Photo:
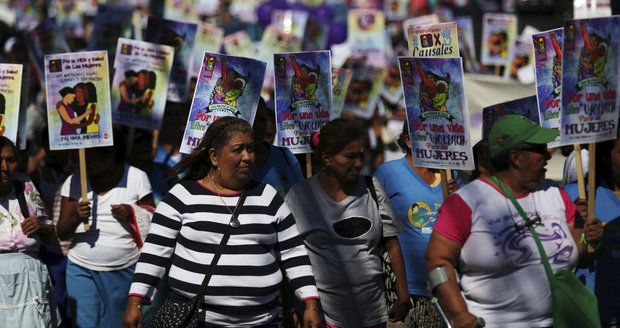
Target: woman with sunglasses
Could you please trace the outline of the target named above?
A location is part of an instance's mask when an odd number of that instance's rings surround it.
[[[208,129],[196,149],[175,167],[175,173],[186,172],[184,180],[174,186],[158,205],[135,272],[123,324],[125,328],[142,327],[141,303],[149,303],[158,292],[169,293],[168,298],[154,317],[151,326],[170,327],[164,318],[167,310],[174,311],[178,304],[190,301],[195,297],[203,282],[224,235],[230,231],[229,239],[222,247],[221,255],[212,272],[200,309],[194,314],[198,327],[241,327],[274,328],[280,326],[278,305],[283,269],[297,298],[304,304],[303,328],[317,327],[320,322],[318,295],[305,247],[299,237],[294,217],[274,187],[264,183],[258,183],[251,180],[255,157],[252,127],[241,118],[223,117],[214,122]],[[167,272],[169,290],[158,290],[161,280]],[[233,216],[239,206],[238,217]]]
[[[308,249],[328,328],[341,328],[386,327],[388,320],[396,322],[404,319],[411,307],[407,290],[404,266],[397,236],[400,221],[396,217],[378,180],[374,178],[372,184],[360,174],[364,159],[363,133],[352,123],[344,119],[335,119],[321,128],[315,152],[320,162],[320,171],[315,175],[295,185],[286,196],[286,201],[297,220],[301,235]],[[397,284],[396,289],[399,299],[391,309],[387,309],[382,278],[382,251],[385,247],[390,255]]]
[[[479,317],[484,319],[489,327],[550,327],[554,325],[549,284],[536,243],[528,228],[532,225],[539,236],[554,271],[561,269],[573,269],[585,247],[576,243],[584,228],[584,222],[576,211],[576,207],[564,191],[555,187],[541,187],[550,155],[547,151],[546,144],[554,140],[558,130],[541,128],[535,123],[522,116],[511,114],[503,117],[494,124],[489,135],[489,146],[493,171],[493,177],[481,177],[465,186],[446,200],[442,206],[430,240],[426,254],[430,284],[451,321],[453,327],[480,327]],[[503,189],[507,187],[529,218],[523,218]],[[457,264],[461,278],[460,285],[463,295],[457,286],[455,271]]]

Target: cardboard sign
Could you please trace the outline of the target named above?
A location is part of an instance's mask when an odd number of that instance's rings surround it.
[[[484,14],[483,19],[483,31],[481,57],[481,61],[483,65],[507,65],[511,51],[514,46],[517,35],[517,20],[516,16],[508,14]]]
[[[120,38],[118,42],[116,58],[114,63],[115,71],[111,92],[114,124],[129,126],[151,130],[161,129],[162,120],[166,103],[166,96],[168,88],[168,83],[174,55],[174,49],[169,46],[159,45],[146,42]]]
[[[616,139],[618,116],[618,54],[618,41],[617,34],[620,29],[620,16],[566,21],[564,26],[563,43],[561,121],[560,135],[562,144],[593,143],[607,140]]]
[[[256,48],[254,44],[249,36],[246,31],[240,31],[235,33],[225,36],[223,41],[226,54],[234,56],[245,57],[251,58],[255,57],[257,52]]]
[[[235,116],[246,120],[252,125],[259,100],[267,63],[253,59],[205,52],[187,123],[181,145],[180,152],[189,154],[199,143],[208,127],[219,118],[226,116]]]
[[[55,20],[51,19],[41,23],[35,28],[25,33],[25,40],[31,60],[35,65],[35,68],[40,78],[44,76],[45,68],[44,59],[45,55],[52,54],[70,52],[70,49],[60,29],[56,24]]]
[[[474,165],[469,127],[469,118],[463,85],[463,71],[461,58],[423,58],[399,57],[400,68],[406,107],[407,118],[412,148],[413,160],[416,166],[440,169],[461,169],[472,170]]]
[[[317,51],[315,52],[307,52],[278,54],[274,54],[276,123],[277,146],[289,148],[293,153],[311,153],[311,135],[330,121],[332,109],[332,81],[330,55],[330,51]]]
[[[460,56],[459,52],[457,26],[456,22],[449,22],[440,24],[428,25],[422,25],[409,27],[407,37],[409,48],[409,54],[413,57],[456,58]]]
[[[483,108],[483,118],[482,139],[488,139],[489,133],[494,123],[502,117],[509,114],[516,114],[527,117],[529,119],[534,122],[539,122],[539,116],[537,108],[537,100],[536,95],[522,98],[509,101],[493,105]]]
[[[342,113],[348,88],[350,84],[352,76],[352,71],[348,69],[332,67],[332,120],[340,117]]]
[[[560,117],[562,86],[562,51],[561,46],[563,42],[563,28],[551,30],[532,35],[535,60],[535,71],[537,95],[537,101],[540,120],[540,125],[545,128],[560,128]],[[556,147],[560,145],[560,136],[553,142],[548,144],[549,147]]]
[[[4,136],[17,144],[17,138],[18,124],[20,116],[21,90],[22,86],[23,66],[20,64],[8,64],[2,63],[0,66],[0,136]]]
[[[477,60],[475,49],[473,20],[471,16],[458,16],[454,18],[457,25],[459,52],[463,58],[464,68],[467,73],[474,73],[480,70],[479,64]]]
[[[357,9],[349,10],[348,17],[348,37],[347,42],[350,46],[352,55],[358,58],[365,58],[368,64],[374,66],[382,68],[386,66],[385,49],[386,45],[385,24],[385,18],[383,12],[379,10]]]
[[[197,76],[200,70],[201,65],[204,52],[219,53],[221,48],[224,37],[224,29],[221,28],[215,25],[204,23],[198,23],[198,30],[195,43],[194,50],[192,57],[193,61],[192,70],[192,76]]]
[[[113,144],[112,133],[112,124],[108,67],[108,59],[106,51],[93,51],[50,55],[45,55],[45,73],[47,104],[47,109],[50,149],[55,150],[85,148],[101,146],[109,146]]]
[[[169,101],[180,102],[184,102],[188,99],[189,86],[192,64],[191,56],[192,56],[197,29],[197,25],[195,24],[162,19],[150,16],[147,23],[145,37],[145,41],[157,44],[167,45],[174,48],[174,58],[169,82],[167,95]]]

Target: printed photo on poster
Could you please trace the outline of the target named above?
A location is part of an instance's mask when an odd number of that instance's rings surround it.
[[[565,22],[563,36],[561,122],[560,136],[562,145],[580,143],[593,143],[616,138],[618,115],[618,45],[618,40],[615,34],[620,30],[620,16],[577,20],[570,20]]]
[[[206,52],[203,57],[203,62],[198,79],[181,145],[180,152],[188,154],[198,145],[208,127],[216,120],[225,116],[234,116],[244,119],[252,124],[261,93],[267,63],[249,58],[231,56]]]
[[[423,58],[399,57],[400,68],[406,107],[406,112],[413,152],[413,160],[416,166],[440,169],[467,169],[472,170],[474,166],[470,136],[469,118],[463,85],[462,58]]]
[[[534,122],[539,122],[539,116],[536,96],[530,96],[521,98],[493,105],[483,108],[482,139],[488,139],[490,130],[494,123],[502,117],[509,114],[516,114],[527,117],[529,119]]]
[[[330,51],[318,51],[312,52],[274,54],[275,86],[276,126],[277,146],[285,147],[297,154],[312,152],[310,139],[312,134],[330,121],[332,108],[332,84]]]
[[[185,103],[188,99],[189,85],[191,75],[192,63],[191,57],[193,52],[195,39],[197,31],[197,25],[192,23],[186,23],[158,18],[151,16],[148,19],[144,40],[148,42],[170,46],[174,48],[174,58],[168,86],[168,101]]]
[[[47,103],[47,111],[50,149],[55,150],[85,148],[112,145],[112,124],[107,51],[92,51],[90,52],[83,52],[49,55],[45,56],[45,72]]]
[[[540,121],[540,125],[545,128],[560,128],[560,117],[562,86],[562,51],[561,46],[563,42],[563,28],[551,30],[532,35],[535,61],[537,100]],[[560,145],[560,135],[557,140],[547,145],[550,147],[556,147]]]
[[[343,112],[350,113],[369,120],[375,112],[383,86],[385,74],[385,69],[363,64],[354,64],[350,66],[345,65],[344,67],[352,71],[352,78],[347,90]]]
[[[118,42],[116,58],[114,63],[115,71],[111,90],[113,119],[114,124],[129,126],[150,130],[160,130],[166,102],[166,96],[168,88],[168,82],[175,50],[171,46],[160,45],[128,39],[120,38]]]
[[[476,55],[476,50],[474,39],[474,31],[473,20],[471,16],[458,16],[454,18],[457,25],[458,41],[460,54],[463,59],[464,70],[468,73],[475,73],[480,71],[480,67]]]

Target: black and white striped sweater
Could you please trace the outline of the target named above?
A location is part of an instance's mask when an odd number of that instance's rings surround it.
[[[297,297],[303,299],[319,298],[306,249],[296,227],[294,219],[285,203],[274,188],[269,185],[250,182],[246,188],[246,199],[239,215],[240,227],[232,230],[230,239],[225,247],[208,287],[205,299],[206,309],[206,322],[219,325],[252,326],[270,322],[277,314],[277,307],[283,268]],[[209,265],[227,227],[240,194],[221,194],[221,198],[212,190],[196,181],[183,181],[173,187],[158,205],[136,269],[129,296],[143,296],[147,302],[153,298],[169,263],[170,267],[168,282],[172,290],[188,297],[193,297],[200,286]]]

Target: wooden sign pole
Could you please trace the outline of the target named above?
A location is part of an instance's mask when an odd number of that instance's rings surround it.
[[[587,223],[589,224],[593,222],[596,215],[595,201],[596,195],[596,143],[589,143],[588,162],[588,191],[587,195],[588,211]],[[588,253],[594,253],[594,249],[592,245],[588,244]]]
[[[310,153],[306,153],[306,177],[311,177],[312,175],[312,154]]]
[[[79,148],[79,166],[80,174],[81,196],[81,202],[88,202],[87,176],[86,166],[86,162],[85,149],[83,148]],[[90,230],[90,222],[84,222],[83,224],[84,230]]]

